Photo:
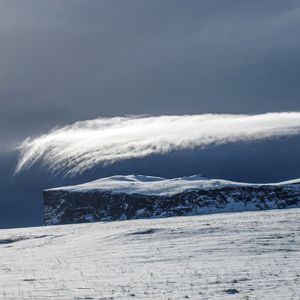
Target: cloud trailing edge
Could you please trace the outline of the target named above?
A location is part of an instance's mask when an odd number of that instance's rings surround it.
[[[49,132],[38,137],[28,138],[19,146],[20,156],[16,169],[16,173],[29,168],[38,163],[55,173],[61,173],[67,176],[75,176],[98,165],[104,165],[127,159],[140,158],[153,154],[161,154],[176,150],[202,148],[215,144],[222,144],[241,141],[251,141],[268,138],[300,134],[300,112],[286,112],[284,113],[271,113],[256,115],[204,114],[200,115],[188,115],[136,116],[105,118],[76,122],[74,124],[54,129]]]

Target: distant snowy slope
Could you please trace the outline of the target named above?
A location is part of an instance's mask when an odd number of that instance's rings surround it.
[[[298,179],[294,179],[278,183],[275,183],[275,185],[300,185],[300,178]]]
[[[27,299],[40,300],[57,299],[61,300],[106,299],[120,300],[129,299],[155,300],[204,299],[236,300],[240,299],[279,300],[298,300],[300,292],[300,209],[282,210],[201,216],[86,224],[42,227],[7,230],[0,230],[0,300],[22,300]]]
[[[254,184],[230,181],[221,179],[209,179],[201,175],[195,175],[170,179],[159,177],[140,175],[117,175],[74,186],[61,187],[47,190],[48,191],[64,191],[81,192],[94,190],[103,191],[111,191],[115,193],[133,193],[147,195],[171,195],[181,193],[189,190],[206,189],[210,189],[239,186],[256,186],[279,185],[291,184],[296,183],[300,183],[300,179],[285,182],[269,184]]]

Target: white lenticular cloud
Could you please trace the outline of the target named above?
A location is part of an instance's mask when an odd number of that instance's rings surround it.
[[[270,113],[258,115],[233,115],[217,114],[157,116],[137,116],[106,118],[77,122],[71,125],[54,129],[48,133],[34,138],[28,138],[19,146],[20,156],[16,169],[17,173],[38,163],[56,173],[62,173],[68,176],[74,176],[98,165],[104,165],[127,159],[140,158],[153,154],[163,154],[171,151],[206,147],[213,144],[221,144],[242,141],[251,141],[268,138],[300,134],[300,112],[291,112],[287,113]]]

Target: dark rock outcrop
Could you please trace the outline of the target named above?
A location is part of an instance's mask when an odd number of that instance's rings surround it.
[[[148,195],[133,193],[115,193],[111,191],[100,191],[95,190],[87,191],[60,190],[58,189],[44,191],[44,225],[64,224],[86,222],[150,218],[193,215],[222,212],[254,210],[300,207],[300,190],[299,185],[260,185],[246,186],[237,186],[195,190],[187,191],[171,195]]]

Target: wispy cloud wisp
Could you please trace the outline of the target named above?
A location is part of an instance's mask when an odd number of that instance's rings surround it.
[[[198,147],[206,147],[213,144],[221,144],[240,141],[250,141],[267,138],[300,134],[300,112],[290,112],[288,113],[270,113],[258,115],[205,114],[199,115],[147,116],[137,116],[106,118],[100,118],[92,120],[76,122],[74,124],[54,129],[47,133],[38,137],[28,138],[19,146],[20,156],[16,169],[17,173],[38,163],[54,172],[62,173],[67,176],[74,176],[92,168],[97,165],[103,165],[113,163],[117,161],[135,158],[141,158],[153,154],[160,154],[176,150],[191,149]]]

